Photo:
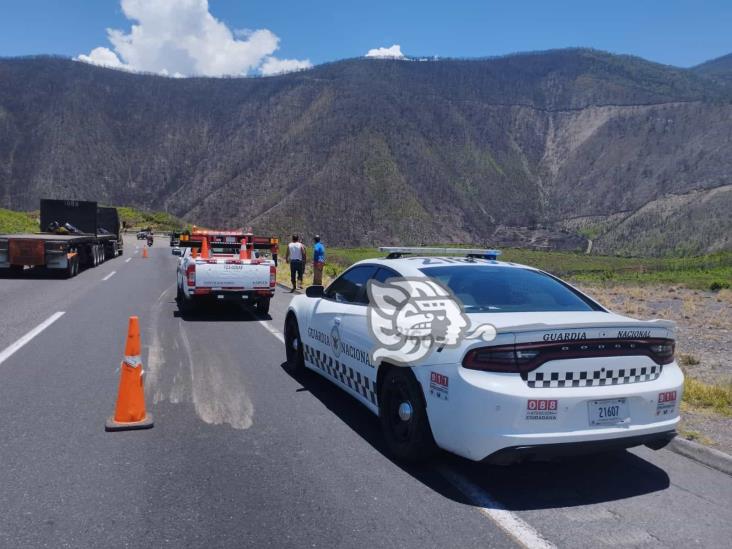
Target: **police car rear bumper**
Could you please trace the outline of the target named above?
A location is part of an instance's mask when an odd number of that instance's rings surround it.
[[[680,419],[679,410],[683,387],[683,375],[676,363],[664,366],[660,375],[654,380],[628,384],[587,387],[531,388],[519,375],[483,372],[456,367],[413,368],[424,388],[428,415],[435,440],[441,448],[475,461],[480,461],[500,453],[538,456],[540,450],[569,452],[596,451],[606,445],[611,448],[633,447],[642,444],[653,445],[673,433]],[[617,425],[593,425],[590,420],[589,403],[606,399],[626,399],[629,411],[629,422]],[[446,376],[448,390],[438,398],[431,391],[430,376],[433,371]],[[532,405],[536,400],[555,401],[555,413],[536,413]],[[676,396],[672,408],[660,402],[660,393],[674,392]]]
[[[494,453],[485,458],[484,462],[496,465],[508,465],[525,461],[543,460],[566,456],[576,456],[621,450],[643,445],[655,450],[659,450],[669,444],[677,434],[675,430],[671,430],[658,433],[604,440],[560,443],[519,446],[505,448]]]

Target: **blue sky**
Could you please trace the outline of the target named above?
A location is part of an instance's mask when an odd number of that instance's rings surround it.
[[[161,60],[127,59],[109,43],[106,28],[116,28],[128,34],[133,22],[126,16],[118,0],[0,0],[0,57],[47,53],[74,57],[100,47],[108,49],[121,64],[146,70],[187,71],[252,72],[270,59],[275,64],[288,60],[316,64],[343,58],[362,56],[370,49],[398,44],[406,55],[453,57],[475,57],[574,46],[587,46],[619,53],[635,54],[650,60],[680,66],[689,66],[732,52],[732,1],[561,1],[493,1],[455,0],[445,2],[403,0],[358,2],[327,0],[276,1],[252,0],[209,0],[209,13],[230,29],[266,29],[269,33],[248,63],[216,69],[193,69],[208,66],[204,60],[167,64]],[[174,0],[143,0],[148,3],[170,2]],[[266,39],[278,38],[278,48]],[[202,0],[178,0],[182,2],[206,2]]]

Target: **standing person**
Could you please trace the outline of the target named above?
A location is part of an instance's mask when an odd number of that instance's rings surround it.
[[[288,244],[286,256],[286,260],[290,265],[291,278],[292,288],[291,293],[296,291],[296,278],[299,283],[299,287],[302,288],[304,269],[306,258],[306,252],[305,247],[299,240],[299,235],[292,235],[292,242]]]
[[[322,277],[325,260],[325,248],[321,241],[320,235],[314,235],[313,260],[313,285],[322,285]]]

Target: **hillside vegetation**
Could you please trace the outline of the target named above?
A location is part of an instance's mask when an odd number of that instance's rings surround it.
[[[165,231],[181,229],[187,227],[185,222],[166,212],[151,212],[129,207],[117,207],[121,222],[129,228],[150,228],[154,230],[161,230]]]
[[[587,255],[575,253],[542,251],[522,249],[504,249],[499,259],[541,269],[557,276],[581,283],[612,283],[638,285],[648,284],[679,285],[694,289],[715,291],[732,288],[732,252],[726,252],[682,258],[627,258],[612,256]],[[367,259],[382,258],[386,255],[375,248],[342,248],[334,247],[327,250],[327,263],[324,271],[329,279],[334,278],[355,262]],[[278,277],[284,283],[289,284],[289,269],[278,269]],[[279,256],[284,257],[286,247],[283,243]],[[465,247],[476,247],[470,244]]]
[[[121,222],[130,228],[150,228],[163,231],[180,229],[186,227],[186,223],[179,219],[165,212],[150,212],[130,207],[117,207]],[[0,208],[0,233],[8,233],[39,232],[39,227],[38,211],[26,212],[14,211]]]
[[[0,234],[11,233],[30,233],[38,231],[38,212],[18,212],[0,208]]]
[[[406,61],[356,58],[269,78],[177,79],[115,71],[58,58],[0,59],[0,205],[14,209],[32,209],[40,196],[67,196],[166,212],[192,223],[221,228],[252,226],[257,233],[322,233],[330,243],[345,246],[433,242],[480,242],[497,246],[527,246],[537,249],[585,250],[591,233],[600,253],[638,255],[697,254],[731,249],[730,193],[718,191],[732,185],[732,86],[704,73],[586,49],[570,49],[474,60]]]

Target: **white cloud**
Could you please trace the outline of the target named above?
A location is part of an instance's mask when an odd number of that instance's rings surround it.
[[[312,65],[308,59],[304,60],[290,59],[280,59],[270,56],[265,59],[260,68],[261,74],[266,76],[296,71],[310,68]]]
[[[93,64],[115,68],[122,68],[123,66],[116,54],[107,48],[103,47],[97,47],[92,50],[88,56],[83,54],[79,55],[76,59],[85,62]]]
[[[122,12],[133,23],[129,33],[116,29],[107,29],[108,38],[113,49],[102,47],[95,48],[87,55],[78,55],[77,60],[111,67],[179,76],[208,76],[245,75],[257,70],[266,74],[312,67],[310,60],[280,59],[272,55],[279,47],[280,38],[267,29],[231,31],[227,25],[213,17],[209,11],[208,0],[121,0]]]
[[[381,58],[404,59],[405,55],[402,53],[400,45],[395,44],[388,48],[383,47],[371,49],[366,53],[365,57],[374,58]]]

